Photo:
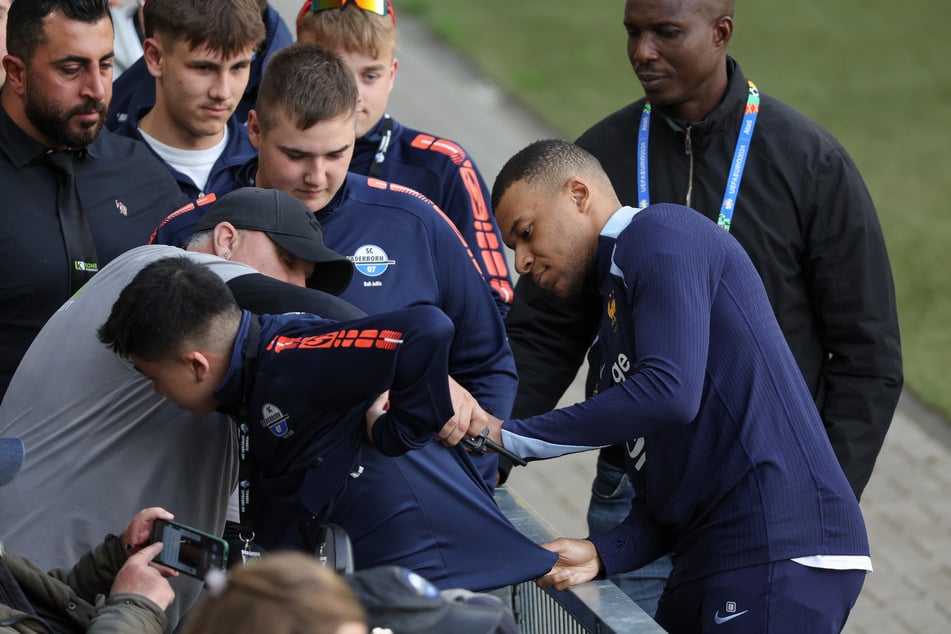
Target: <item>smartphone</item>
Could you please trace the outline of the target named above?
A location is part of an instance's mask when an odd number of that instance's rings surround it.
[[[175,522],[158,519],[154,522],[151,543],[163,541],[163,549],[154,561],[185,574],[203,580],[211,569],[225,570],[228,557],[228,543],[222,539],[189,526]]]

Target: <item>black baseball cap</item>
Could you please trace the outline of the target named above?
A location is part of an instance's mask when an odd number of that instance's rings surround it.
[[[324,245],[322,230],[319,223],[306,205],[282,190],[246,187],[231,191],[211,205],[195,227],[194,232],[212,229],[221,222],[228,222],[239,229],[258,230],[264,232],[278,245],[296,257],[315,264],[314,272],[308,280],[308,287],[338,295],[346,289],[353,277],[353,265],[347,258]]]
[[[395,632],[411,632],[415,634],[515,634],[520,631],[514,617],[499,598],[488,594],[467,592],[463,590],[439,592],[433,584],[410,570],[396,566],[381,566],[357,571],[344,577],[367,613],[367,623],[370,628],[388,628]]]

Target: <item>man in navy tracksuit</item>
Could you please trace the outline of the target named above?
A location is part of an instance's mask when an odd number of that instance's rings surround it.
[[[227,285],[207,268],[185,257],[169,257],[148,264],[122,291],[99,334],[100,340],[129,361],[153,383],[154,389],[180,407],[202,416],[216,410],[233,416],[248,428],[252,468],[241,494],[249,489],[257,520],[254,529],[262,540],[293,531],[309,534],[309,524],[318,522],[359,461],[362,439],[369,433],[374,447],[392,456],[423,445],[454,415],[447,379],[447,362],[453,327],[446,316],[433,307],[420,307],[341,323],[304,313],[257,316],[239,309]],[[379,395],[389,389],[389,409],[369,425],[364,418]]]
[[[448,367],[449,375],[487,409],[504,416],[511,410],[516,384],[513,360],[505,338],[504,327],[489,290],[462,238],[441,212],[421,194],[402,186],[346,172],[355,137],[354,115],[358,95],[351,71],[337,55],[318,46],[297,44],[280,51],[272,59],[262,83],[257,109],[249,115],[249,134],[259,149],[259,159],[246,167],[247,184],[286,191],[305,203],[321,222],[326,244],[351,259],[357,272],[342,298],[370,314],[419,305],[435,306],[448,315],[455,326]],[[343,526],[352,539],[357,568],[390,564],[412,569],[441,588],[462,587],[480,591],[523,581],[547,572],[555,558],[522,535],[506,519],[492,498],[497,466],[495,456],[470,456],[461,448],[434,442],[394,459],[366,444],[344,492],[334,502],[325,519]],[[205,210],[199,205],[168,220],[159,232],[168,236],[183,235]],[[292,533],[260,544],[266,548],[302,546]],[[456,443],[466,430],[459,427],[448,440]],[[473,543],[492,544],[474,556]]]
[[[397,46],[396,20],[391,1],[377,3],[381,13],[352,2],[325,2],[313,3],[308,0],[300,12],[297,25],[298,41],[319,44],[337,52],[347,63],[355,74],[361,99],[356,116],[356,143],[350,165],[351,171],[407,186],[425,195],[445,212],[462,234],[473,252],[503,317],[508,313],[513,297],[512,284],[499,230],[491,211],[488,189],[473,159],[458,143],[440,136],[407,128],[386,113],[388,98],[393,87],[398,65],[395,55]]]
[[[871,566],[866,530],[858,504],[827,440],[818,412],[773,314],[759,276],[739,243],[714,223],[686,207],[661,203],[641,209],[620,206],[610,181],[593,155],[564,141],[540,141],[517,153],[501,170],[492,195],[505,242],[515,249],[516,269],[547,290],[566,297],[585,288],[600,294],[602,312],[598,335],[589,360],[597,376],[597,394],[580,404],[527,419],[492,422],[493,436],[521,455],[538,459],[605,445],[624,444],[628,471],[637,493],[631,514],[616,529],[584,539],[561,539],[547,545],[560,554],[559,562],[541,582],[560,589],[601,575],[635,569],[670,551],[674,568],[658,606],[657,621],[671,632],[840,632]]]
[[[127,83],[134,79],[125,75],[117,81],[132,88],[127,95],[117,92],[112,104],[110,126],[115,132],[144,142],[165,164],[176,179],[182,191],[193,200],[208,194],[221,196],[236,188],[237,173],[242,165],[255,155],[242,121],[235,113],[247,85],[258,48],[266,33],[258,0],[155,0],[144,7],[143,14],[147,39],[143,42],[144,54],[141,63],[147,72],[135,85]],[[121,109],[122,117],[115,115]]]

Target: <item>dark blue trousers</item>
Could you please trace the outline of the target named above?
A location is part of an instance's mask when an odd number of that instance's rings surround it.
[[[660,600],[656,617],[657,622],[670,633],[760,634],[838,634],[843,628],[865,580],[866,570],[831,570],[808,567],[792,561],[782,561],[729,571],[666,589]]]

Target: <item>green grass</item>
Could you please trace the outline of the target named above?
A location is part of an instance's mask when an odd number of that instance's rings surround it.
[[[951,2],[872,0],[803,1],[738,0],[736,8],[734,37],[729,50],[761,90],[780,98],[821,123],[839,139],[859,165],[878,208],[889,249],[897,290],[904,351],[906,385],[947,417],[951,417],[951,295],[951,152],[951,39],[945,34],[951,22]],[[415,14],[547,123],[571,140],[597,120],[642,94],[626,58],[622,0],[479,0],[401,0],[399,9]]]

